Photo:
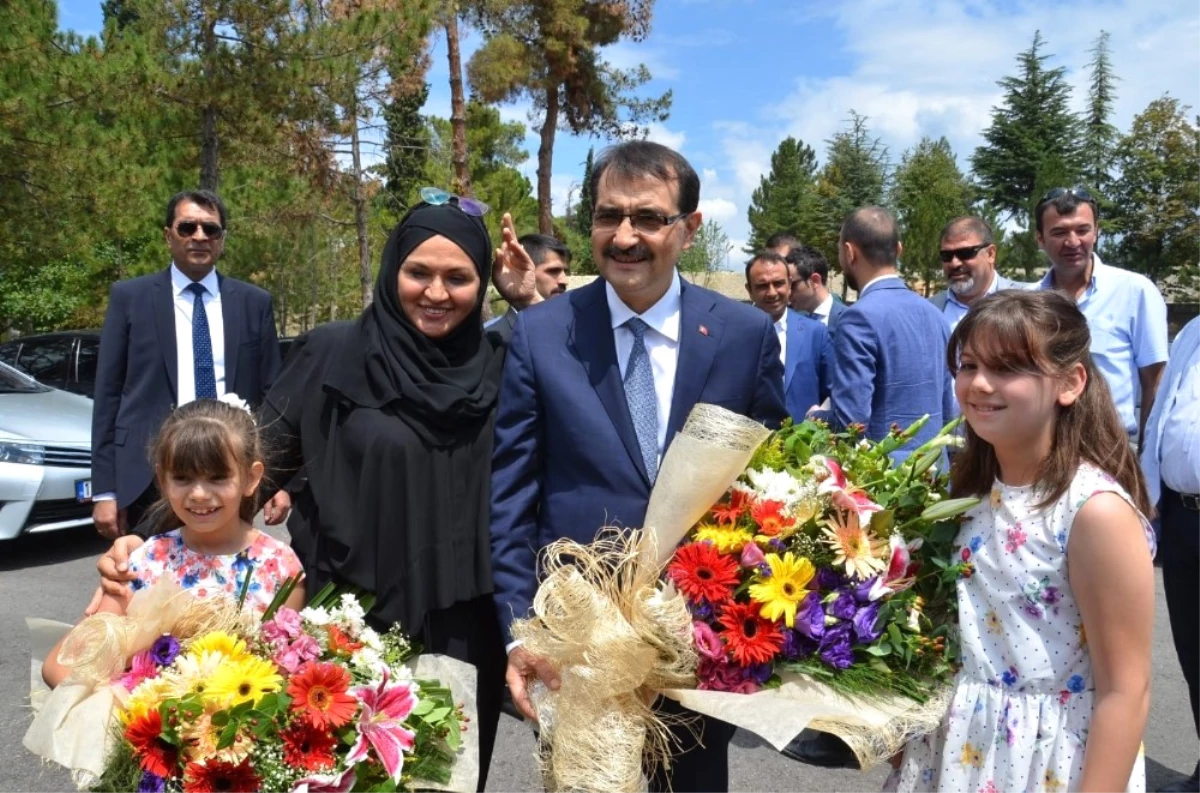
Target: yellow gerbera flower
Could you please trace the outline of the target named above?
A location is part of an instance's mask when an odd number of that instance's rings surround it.
[[[753,538],[751,532],[745,529],[729,526],[702,525],[697,527],[694,539],[698,541],[706,541],[712,543],[720,554],[739,553]]]
[[[748,590],[753,601],[763,604],[760,616],[773,621],[778,621],[782,615],[788,628],[794,627],[796,614],[799,603],[808,594],[807,585],[815,575],[815,568],[809,559],[802,557],[798,558],[791,552],[787,552],[782,558],[777,554],[766,554],[765,559],[771,570],[771,574],[760,583],[751,585]]]
[[[168,696],[172,698],[182,698],[190,694],[203,694],[212,678],[227,659],[223,654],[214,651],[200,653],[190,652],[178,657],[173,669],[163,674],[168,688]]]
[[[282,684],[282,678],[274,665],[269,661],[255,657],[248,657],[240,661],[225,663],[209,680],[205,693],[205,699],[222,703],[226,707],[232,707],[247,701],[257,702],[265,694],[278,691]]]
[[[148,678],[138,685],[130,695],[125,707],[124,722],[129,722],[143,717],[151,711],[156,710],[163,701],[171,697],[169,682],[160,676],[155,678]]]
[[[212,631],[192,641],[188,647],[188,651],[198,656],[208,652],[219,652],[227,659],[236,662],[251,657],[244,640],[224,631]]]
[[[834,564],[843,565],[848,575],[864,580],[887,569],[887,560],[883,558],[888,545],[872,537],[869,531],[862,527],[858,514],[855,510],[837,510],[823,529],[824,541],[835,552]]]

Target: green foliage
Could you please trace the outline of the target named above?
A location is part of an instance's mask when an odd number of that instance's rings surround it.
[[[998,83],[1005,91],[1001,106],[993,108],[991,124],[984,133],[985,143],[976,150],[972,158],[972,167],[985,198],[1008,218],[1030,220],[1030,201],[1040,183],[1045,183],[1047,174],[1052,171],[1062,175],[1059,185],[1071,185],[1077,183],[1081,164],[1080,148],[1081,128],[1078,118],[1069,110],[1070,90],[1063,68],[1046,68],[1050,56],[1042,52],[1044,42],[1039,31],[1035,35],[1030,48],[1017,56],[1018,75],[1003,77]]]
[[[729,254],[733,250],[733,246],[717,221],[711,219],[702,223],[697,230],[691,246],[683,252],[678,263],[678,269],[683,272],[694,273],[705,273],[724,268]]]
[[[958,167],[949,142],[944,138],[936,140],[927,137],[903,154],[893,177],[891,202],[897,213],[903,244],[903,275],[911,285],[919,281],[926,296],[937,289],[942,280],[942,269],[938,257],[941,229],[953,218],[969,214],[974,192]]]
[[[1084,137],[1082,143],[1081,157],[1083,181],[1097,191],[1100,198],[1102,214],[1107,214],[1115,144],[1119,135],[1117,130],[1110,122],[1115,96],[1115,83],[1118,79],[1113,73],[1110,61],[1109,44],[1109,32],[1101,31],[1092,50],[1092,59],[1089,64],[1088,100],[1083,120]]]
[[[1115,161],[1119,174],[1114,185],[1111,216],[1105,224],[1115,235],[1115,263],[1144,274],[1163,288],[1194,288],[1197,284],[1197,241],[1200,237],[1200,125],[1188,116],[1189,108],[1168,95],[1152,101],[1133,121],[1130,132],[1121,138],[1116,148]]]
[[[384,153],[386,158],[382,170],[385,181],[384,190],[379,197],[387,200],[398,210],[407,207],[409,198],[423,186],[431,144],[431,132],[425,119],[420,112],[428,97],[429,85],[423,83],[419,89],[388,101],[382,108],[382,117],[386,125],[386,132]]]
[[[768,238],[775,233],[784,232],[793,234],[803,241],[816,239],[820,232],[820,211],[816,189],[816,154],[811,147],[789,136],[781,142],[771,158],[771,168],[768,175],[761,177],[759,187],[754,190],[748,212],[751,235],[744,252],[751,255],[764,248]]]

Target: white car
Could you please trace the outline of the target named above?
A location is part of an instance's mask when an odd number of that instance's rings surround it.
[[[6,364],[0,363],[0,540],[12,539],[21,535],[52,531],[91,524],[91,399],[45,386]]]

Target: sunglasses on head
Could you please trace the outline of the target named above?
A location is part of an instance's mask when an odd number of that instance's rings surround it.
[[[420,190],[420,196],[424,202],[431,205],[438,206],[453,202],[465,214],[481,218],[489,212],[490,208],[487,204],[474,198],[459,196],[442,189],[434,187],[425,187]]]
[[[1046,192],[1039,201],[1039,204],[1059,198],[1068,195],[1076,197],[1083,201],[1088,202],[1095,201],[1094,197],[1084,187],[1075,187],[1063,188],[1061,187],[1052,189]]]
[[[939,257],[942,262],[948,264],[956,258],[961,262],[967,262],[974,259],[980,252],[990,246],[992,243],[982,243],[978,245],[959,248],[948,250],[939,250]]]
[[[180,237],[187,238],[194,236],[198,228],[202,229],[206,237],[210,239],[219,239],[224,236],[225,230],[218,223],[189,221],[182,221],[174,226],[174,230]]]

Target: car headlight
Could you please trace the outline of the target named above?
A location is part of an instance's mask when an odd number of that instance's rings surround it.
[[[45,458],[45,449],[43,445],[35,444],[0,441],[0,463],[4,462],[37,465],[43,465]]]

